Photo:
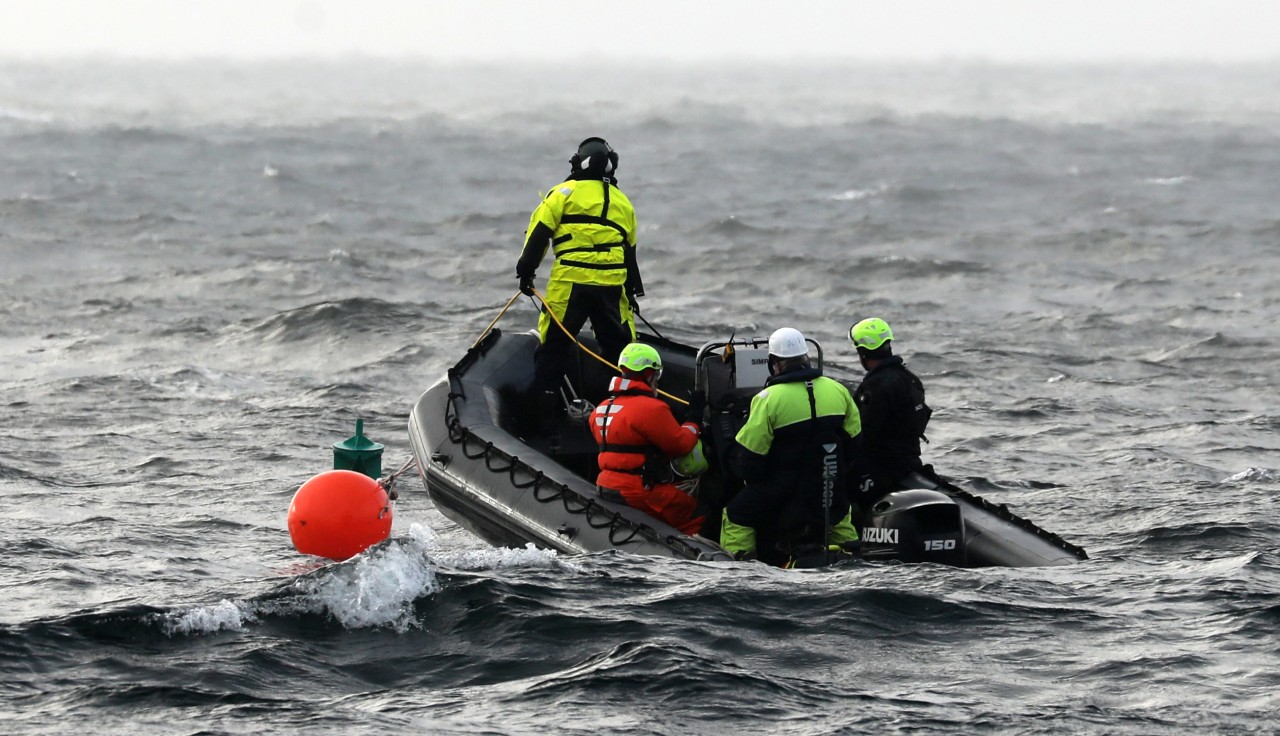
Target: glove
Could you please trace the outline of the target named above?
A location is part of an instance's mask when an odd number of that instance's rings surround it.
[[[534,296],[534,276],[519,276],[519,289],[522,294],[529,296]]]
[[[693,422],[686,422],[681,425],[681,429],[687,429],[691,431],[696,437],[700,437],[701,433],[701,429],[700,424]]]
[[[640,314],[640,309],[637,296],[634,294],[628,294],[628,299],[631,310],[633,314]]]

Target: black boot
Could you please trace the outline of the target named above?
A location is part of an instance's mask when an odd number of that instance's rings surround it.
[[[546,390],[538,393],[535,397],[535,412],[534,425],[536,432],[548,439],[553,438],[563,424],[564,410],[563,401],[557,392],[553,390]]]

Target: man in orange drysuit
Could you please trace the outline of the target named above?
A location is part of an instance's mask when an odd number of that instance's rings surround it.
[[[632,342],[623,349],[618,361],[623,374],[610,380],[609,395],[592,413],[591,429],[600,448],[597,486],[605,498],[620,496],[628,505],[654,516],[689,535],[699,533],[705,518],[697,513],[697,501],[670,482],[669,462],[700,451],[699,426],[692,423],[679,424],[667,404],[656,397],[656,387],[662,371],[661,357],[652,346]]]

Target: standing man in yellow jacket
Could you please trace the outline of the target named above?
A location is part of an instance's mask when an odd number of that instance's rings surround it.
[[[552,188],[532,214],[516,270],[522,292],[532,295],[536,270],[550,247],[554,258],[545,291],[545,303],[538,325],[541,343],[535,353],[534,396],[541,414],[556,410],[559,384],[570,366],[574,348],[573,339],[589,319],[603,356],[614,357],[635,338],[634,315],[638,310],[636,299],[644,294],[636,257],[636,217],[628,197],[616,186],[617,154],[603,138],[594,137],[583,140],[571,161],[571,173],[565,181]],[[548,311],[556,316],[573,337],[557,326]]]

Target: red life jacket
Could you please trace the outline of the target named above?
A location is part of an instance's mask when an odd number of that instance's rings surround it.
[[[600,449],[598,464],[601,470],[597,480],[598,486],[619,490],[637,490],[651,486],[653,481],[645,477],[646,463],[651,460],[665,461],[688,454],[696,445],[700,429],[693,423],[679,424],[666,403],[656,397],[652,388],[641,381],[619,376],[610,380],[609,397],[597,406],[591,418],[591,429]]]

